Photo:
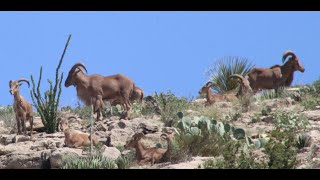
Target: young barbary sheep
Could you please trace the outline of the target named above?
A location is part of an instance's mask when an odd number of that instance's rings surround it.
[[[279,87],[284,86],[290,86],[293,80],[293,74],[295,71],[299,71],[303,73],[305,70],[300,61],[293,51],[289,50],[287,50],[284,54],[282,60],[285,64],[281,66],[279,65],[275,65],[270,68],[253,68],[245,77],[250,82],[250,86],[255,94],[259,89],[273,89],[277,92]],[[291,56],[286,62],[285,60],[289,56]]]
[[[20,95],[19,88],[22,84],[19,82],[25,82],[29,85],[27,86],[30,87],[30,85],[29,81],[24,78],[22,78],[16,81],[10,80],[9,84],[11,96],[12,94],[14,97],[14,102],[13,106],[16,118],[17,125],[18,131],[18,135],[23,133],[20,131],[23,131],[25,136],[27,134],[26,125],[26,121],[29,121],[30,123],[31,130],[30,135],[32,139],[33,127],[33,111],[32,106],[24,97]],[[22,129],[21,127],[22,125]]]
[[[63,119],[59,118],[58,120],[60,129],[64,132],[65,138],[65,146],[69,147],[70,148],[79,148],[81,149],[82,147],[89,146],[90,144],[90,134],[77,130],[73,130],[69,128],[69,125],[68,120],[70,120],[72,118],[76,118],[74,117],[69,117],[67,121],[67,119]],[[96,136],[94,136],[93,135],[92,140],[93,145],[97,145],[99,142]]]
[[[205,105],[208,106],[214,104],[215,102],[224,101],[232,101],[238,98],[233,94],[215,94],[209,89],[212,87],[213,83],[212,82],[208,82],[200,89],[199,94],[202,95],[206,95],[206,100],[207,100]]]
[[[239,81],[240,87],[238,93],[237,92],[236,97],[238,97],[252,94],[252,89],[251,89],[249,81],[241,76],[242,75],[236,74],[229,76],[228,80],[233,79],[231,78],[235,78],[239,80],[238,83]]]
[[[76,63],[71,69],[65,82],[65,87],[68,87],[72,85],[76,87],[77,92],[77,96],[88,106],[92,104],[99,107],[94,107],[95,113],[97,113],[97,119],[100,119],[101,113],[101,109],[105,106],[103,101],[112,100],[117,100],[121,102],[120,105],[124,108],[124,112],[121,118],[128,119],[128,114],[131,109],[131,105],[130,98],[133,92],[135,86],[134,82],[127,77],[121,74],[119,74],[108,76],[103,76],[95,74],[88,76],[83,72],[82,67],[87,73],[86,67],[80,63]]]
[[[159,148],[147,148],[142,144],[141,140],[144,136],[144,134],[140,132],[135,134],[134,134],[131,139],[127,141],[124,147],[125,149],[134,148],[136,151],[136,158],[138,162],[139,165],[142,165],[150,161],[152,166],[154,163],[158,163],[167,151],[167,149]]]

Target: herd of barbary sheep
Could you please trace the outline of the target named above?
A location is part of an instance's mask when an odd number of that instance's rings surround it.
[[[104,107],[104,101],[108,101],[113,105],[120,104],[124,110],[121,118],[128,120],[128,114],[131,109],[132,102],[136,100],[142,103],[144,93],[142,89],[136,86],[134,82],[124,75],[119,74],[108,76],[102,76],[97,74],[87,75],[87,68],[81,63],[76,63],[70,70],[67,78],[65,82],[65,87],[75,86],[78,98],[87,106],[92,106],[98,121],[101,116],[101,112]],[[231,75],[227,80],[236,79],[240,86],[239,91],[235,94],[228,93],[224,94],[214,94],[210,89],[214,84],[211,82],[206,83],[198,93],[206,96],[206,106],[211,105],[218,101],[231,101],[242,96],[252,95],[263,89],[274,89],[277,93],[278,87],[288,87],[292,83],[295,71],[305,72],[305,70],[300,61],[293,51],[287,50],[282,57],[283,65],[275,65],[269,68],[255,67],[248,73],[244,77],[238,74]],[[30,135],[32,139],[33,131],[33,112],[32,105],[18,92],[22,82],[26,82],[30,88],[30,82],[24,78],[15,81],[13,80],[9,81],[10,92],[14,97],[14,102],[13,106],[16,117],[18,131],[17,134],[22,134],[27,135],[26,126],[26,121],[30,121],[31,130]],[[131,139],[126,143],[125,148],[136,148],[136,158],[139,163],[151,162],[152,164],[160,161],[160,159],[170,153],[172,136],[171,134],[162,134],[161,137],[168,142],[168,149],[158,148],[146,148],[140,140],[145,136],[140,132],[133,135]],[[72,148],[81,148],[90,144],[90,139],[95,145],[99,142],[96,136],[91,138],[89,134],[76,130],[71,130],[68,125],[68,121],[71,117],[67,120],[63,119],[59,119],[59,126],[65,135],[65,146]]]

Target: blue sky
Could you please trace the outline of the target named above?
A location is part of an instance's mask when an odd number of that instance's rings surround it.
[[[196,96],[198,91],[207,80],[204,72],[218,58],[225,56],[237,56],[249,58],[256,66],[265,67],[281,63],[281,57],[285,50],[290,49],[294,51],[300,59],[306,70],[304,73],[296,72],[294,84],[306,84],[318,79],[320,75],[319,47],[320,39],[320,12],[243,12],[239,11],[233,12],[224,11],[202,12],[191,11],[181,12],[152,11],[140,12],[121,12],[0,12],[0,50],[1,72],[0,104],[5,105],[12,104],[13,98],[9,93],[9,80],[23,77],[30,79],[31,73],[38,79],[39,69],[42,64],[44,70],[43,75],[42,92],[47,86],[47,78],[54,80],[55,68],[61,55],[68,35],[72,34],[70,44],[61,69],[65,73],[65,77],[73,64],[79,61],[84,63],[87,67],[89,74],[111,75],[118,73],[125,74],[135,81],[136,85],[144,89],[146,95],[156,92],[170,90],[180,96]],[[63,88],[61,99],[61,106],[77,104],[76,91],[74,87]],[[30,91],[25,84],[20,89],[22,95],[31,101]]]

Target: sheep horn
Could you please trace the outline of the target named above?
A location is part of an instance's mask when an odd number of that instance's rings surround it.
[[[26,82],[28,85],[29,88],[30,86],[30,84],[28,80],[24,78],[19,78],[21,79],[17,80],[18,83],[22,82]]]
[[[166,134],[161,134],[161,136],[160,137],[165,139],[169,136]]]
[[[85,66],[81,63],[77,63],[72,67],[71,71],[73,72],[76,68],[81,67],[85,70],[86,74],[87,72],[87,70]]]
[[[285,62],[286,58],[290,55],[292,55],[295,59],[296,56],[294,52],[290,50],[287,50],[284,54],[282,60],[283,64]]]
[[[68,120],[73,119],[78,119],[74,116],[70,116],[69,118],[68,116]]]
[[[213,85],[213,83],[211,82],[207,82],[206,85],[208,87]]]
[[[234,74],[230,76],[229,75],[229,79],[234,78],[232,77],[239,78],[243,83],[244,81],[244,80],[243,76],[242,76],[238,74]]]

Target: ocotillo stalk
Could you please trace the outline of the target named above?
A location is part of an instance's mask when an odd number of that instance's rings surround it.
[[[92,134],[93,120],[93,112],[94,114],[93,110],[94,112],[92,101],[92,97],[91,99],[91,111],[90,120],[91,124],[90,131],[90,155],[92,155],[92,148],[93,150],[92,141],[92,137],[93,139]]]

